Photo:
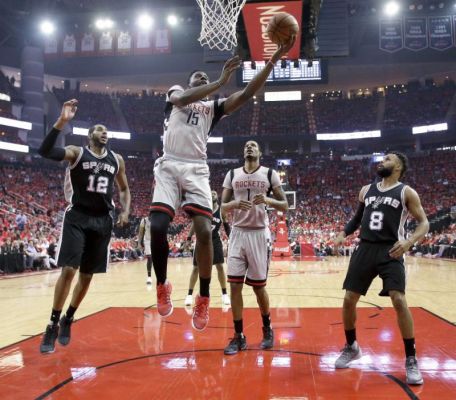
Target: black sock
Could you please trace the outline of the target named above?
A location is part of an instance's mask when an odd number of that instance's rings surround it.
[[[169,248],[167,237],[168,228],[171,220],[170,216],[161,212],[155,212],[151,214],[150,222],[151,220],[151,257],[158,284],[164,284],[167,277],[167,267]]]
[[[243,332],[243,321],[242,319],[240,320],[236,320],[232,321],[234,322],[235,333],[238,334],[242,334]]]
[[[266,314],[268,315],[262,315],[263,325],[263,326],[267,328],[270,327],[271,323],[270,316],[270,314]]]
[[[159,213],[154,213],[151,220],[151,239],[150,244],[152,256],[151,257],[153,266],[154,266],[155,275],[157,278],[157,285],[162,284],[166,282],[166,278],[168,266],[168,256],[169,248],[167,234],[170,218],[166,215]],[[163,223],[162,219],[166,220],[167,218],[168,222],[165,229],[163,226],[159,226],[158,230],[154,233],[153,225],[155,216],[159,217],[157,223],[159,224]]]
[[[148,277],[151,277],[152,264],[152,260],[151,256],[147,256],[147,273]]]
[[[222,295],[226,295],[227,293],[227,289],[226,288],[222,288]]]
[[[356,328],[355,328],[351,330],[345,330],[345,333],[347,344],[351,346],[356,340]]]
[[[199,277],[200,283],[200,295],[204,297],[210,297],[209,290],[209,289],[211,278],[202,278],[201,276]]]
[[[51,321],[51,323],[55,325],[58,324],[59,320],[60,320],[61,310],[58,310],[52,309],[50,321]]]
[[[415,338],[412,338],[408,339],[403,339],[405,349],[406,357],[410,357],[411,356],[415,357],[416,353],[415,344]]]
[[[194,290],[195,289],[189,289],[188,291],[188,295],[192,295]]]
[[[70,305],[67,310],[65,316],[69,319],[73,318],[74,315],[76,310],[78,309],[74,307]]]

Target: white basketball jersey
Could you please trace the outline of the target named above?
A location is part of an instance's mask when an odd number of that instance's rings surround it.
[[[260,166],[257,170],[251,173],[247,173],[243,167],[238,168],[233,170],[233,175],[230,170],[226,176],[223,185],[224,188],[233,189],[234,200],[243,200],[252,201],[254,196],[262,193],[266,195],[270,189],[278,187],[281,185],[280,179],[276,171],[272,169],[271,179],[268,178],[268,168]],[[248,211],[237,209],[233,210],[233,227],[249,229],[261,229],[270,226],[265,204],[258,205],[252,205],[252,208]]]
[[[181,107],[173,105],[169,100],[172,92],[176,90],[183,91],[184,89],[180,85],[175,85],[170,88],[167,94],[166,101],[163,142],[164,154],[164,158],[168,158],[191,162],[200,162],[206,160],[207,141],[209,136],[216,123],[223,117],[223,104],[226,99],[220,99],[216,101],[198,101]]]

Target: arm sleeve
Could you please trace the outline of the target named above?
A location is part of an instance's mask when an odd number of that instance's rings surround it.
[[[224,109],[224,107],[225,99],[218,99],[220,100],[215,100],[213,103],[214,110],[213,111],[213,117],[211,125],[209,131],[209,133],[211,133],[217,123],[225,116],[226,116]]]
[[[50,159],[57,161],[62,161],[65,156],[65,149],[60,147],[54,147],[58,136],[60,132],[57,128],[52,128],[50,132],[47,134],[38,150],[38,152],[42,157]]]
[[[224,229],[227,236],[229,237],[231,232],[231,228],[228,222],[224,221],[223,224]]]
[[[357,230],[361,223],[364,210],[365,206],[363,202],[359,202],[358,204],[358,208],[355,214],[352,218],[345,226],[344,231],[347,237],[353,233]]]

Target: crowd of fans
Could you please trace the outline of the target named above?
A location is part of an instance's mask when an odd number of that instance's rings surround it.
[[[96,124],[104,124],[108,129],[115,130],[121,130],[121,125],[116,115],[113,104],[113,100],[109,94],[63,89],[54,88],[53,91],[58,100],[62,103],[70,99],[76,98],[79,101],[77,115],[77,120],[84,121],[89,126]]]
[[[19,136],[17,128],[9,127],[2,125],[0,128],[0,141],[4,141],[6,142],[20,144],[24,144],[24,142]],[[0,100],[0,117],[12,119],[18,119],[11,113],[11,102],[3,100]]]
[[[378,97],[376,96],[347,99],[336,97],[320,97],[315,98],[314,105],[314,112],[316,123],[317,133],[334,133],[360,131],[366,131],[373,130],[377,128],[376,124],[378,115]]]
[[[384,99],[378,91],[374,90],[368,95],[346,97],[341,91],[336,97],[322,93],[299,101],[275,102],[266,102],[261,94],[228,117],[223,119],[215,128],[213,134],[219,136],[223,135],[270,136],[296,134],[302,135],[314,132],[321,133],[334,133],[384,129],[408,128],[414,126],[444,122],[456,91],[456,84],[451,80],[446,80],[443,84],[437,85],[431,81],[423,85],[418,82],[388,87]],[[78,119],[84,121],[89,125],[101,122],[111,129],[120,129],[119,117],[114,110],[113,104],[117,104],[130,132],[142,135],[147,134],[162,135],[165,103],[165,94],[144,91],[140,94],[126,93],[118,93],[108,94],[59,89],[54,89],[54,93],[61,102],[74,97],[79,99]]]
[[[118,96],[119,105],[126,119],[130,131],[136,134],[163,134],[163,126],[165,102],[165,95],[152,93],[151,94],[143,93],[141,94],[124,94]]]
[[[0,161],[0,175],[6,178],[0,187],[0,271],[8,273],[20,272],[27,270],[49,269],[55,267],[55,252],[65,205],[63,195],[64,163],[59,164],[36,158],[27,158],[20,162]],[[286,169],[279,167],[284,176],[286,189],[296,191],[297,197],[296,208],[287,213],[290,241],[297,243],[311,243],[319,254],[334,254],[334,238],[353,214],[360,188],[374,179],[374,165],[368,159],[344,161],[334,155],[332,159],[325,155],[309,155],[291,160],[293,164]],[[425,210],[431,222],[431,231],[424,240],[412,249],[412,253],[418,256],[456,258],[456,225],[449,212],[450,208],[455,206],[456,192],[456,151],[436,151],[424,154],[410,154],[411,167],[404,181],[414,187],[420,195]],[[133,199],[129,228],[115,229],[111,250],[111,261],[120,261],[143,258],[143,250],[137,240],[137,231],[140,219],[148,215],[150,204],[153,173],[153,163],[145,156],[127,157],[126,168]],[[191,254],[187,239],[190,228],[190,219],[180,210],[176,215],[169,229],[170,256],[176,257],[187,256]],[[211,163],[211,186],[221,194],[223,180],[230,169],[240,164]],[[263,165],[278,168],[272,159],[265,159]],[[274,235],[275,217],[274,211],[271,215],[271,227]],[[354,234],[347,243],[348,247],[357,240]],[[222,239],[226,242],[226,235],[222,231]]]
[[[385,113],[384,118],[384,128],[391,129],[427,125],[445,122],[446,116],[456,91],[456,84],[452,81],[447,81],[441,86],[436,86],[432,84],[423,87],[419,86],[412,86],[405,91],[402,88],[389,92],[386,97]]]

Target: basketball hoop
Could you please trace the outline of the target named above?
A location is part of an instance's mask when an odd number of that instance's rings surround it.
[[[237,46],[236,27],[237,20],[246,0],[195,0],[201,9],[202,17],[202,23],[200,35],[198,39],[202,46],[206,45],[211,49],[216,48],[221,51],[231,50]]]

